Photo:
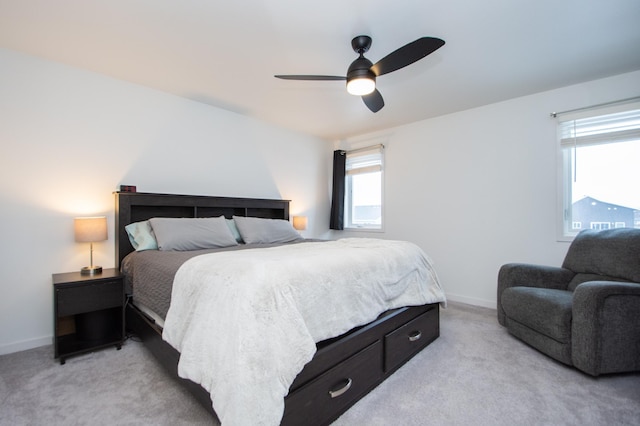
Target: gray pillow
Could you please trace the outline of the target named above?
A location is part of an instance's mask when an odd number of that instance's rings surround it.
[[[251,217],[245,217],[233,216],[234,220],[242,238],[245,243],[284,243],[303,239],[301,235],[295,230],[290,222],[286,220],[276,219],[267,219]]]
[[[166,251],[170,250],[181,251],[233,246],[237,245],[237,241],[232,234],[223,216],[211,218],[153,218],[149,219],[152,228],[158,244],[158,249]]]

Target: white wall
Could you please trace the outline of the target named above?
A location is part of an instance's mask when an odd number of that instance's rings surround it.
[[[409,240],[418,243],[433,260],[449,299],[495,308],[497,271],[506,262],[526,262],[560,266],[569,243],[557,241],[556,176],[556,121],[550,118],[550,112],[578,108],[640,95],[640,71],[550,91],[423,121],[337,143],[344,148],[368,142],[385,143],[385,233],[331,232],[334,237],[353,235]]]
[[[267,125],[247,117],[92,73],[0,49],[0,238],[2,249],[0,272],[0,354],[52,343],[53,323],[51,274],[78,270],[89,263],[89,246],[73,242],[73,216],[107,214],[109,226],[109,241],[94,245],[94,263],[107,267],[114,266],[113,191],[121,184],[137,185],[140,192],[154,192],[292,199],[291,213],[308,215],[310,228],[303,235],[310,237],[322,235],[327,231],[328,200],[325,192],[331,158],[331,146],[325,141]]]

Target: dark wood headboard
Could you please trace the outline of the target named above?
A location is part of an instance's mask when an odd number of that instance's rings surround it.
[[[224,216],[229,219],[233,216],[239,216],[289,220],[289,200],[262,199],[165,194],[147,193],[133,193],[115,192],[115,242],[116,268],[120,267],[122,259],[133,250],[125,229],[126,225],[156,217],[176,217],[195,218]]]

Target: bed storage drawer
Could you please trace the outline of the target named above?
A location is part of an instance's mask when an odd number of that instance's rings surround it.
[[[439,336],[439,313],[437,307],[434,307],[385,336],[385,373],[392,371],[400,366],[415,354],[430,343]]]
[[[300,424],[311,425],[323,424],[321,420],[333,419],[370,390],[381,380],[383,373],[382,344],[379,340],[337,365],[306,385],[297,390],[287,398],[287,407],[297,407],[285,411],[282,423],[284,425],[296,425]]]

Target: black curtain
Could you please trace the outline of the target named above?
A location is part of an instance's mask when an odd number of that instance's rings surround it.
[[[333,183],[332,198],[330,218],[330,229],[339,230],[344,230],[344,207],[345,185],[346,163],[346,153],[343,149],[334,151],[333,164]]]

